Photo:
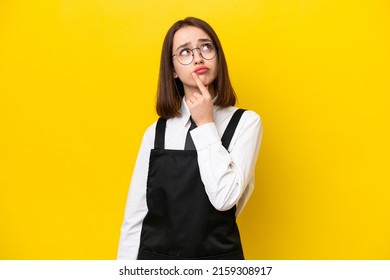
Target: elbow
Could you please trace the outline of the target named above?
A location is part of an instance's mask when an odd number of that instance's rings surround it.
[[[213,207],[217,210],[223,212],[223,211],[227,211],[234,207],[235,206],[235,202],[234,204],[213,204],[212,202]]]
[[[229,194],[223,193],[217,193],[213,195],[208,195],[209,199],[210,202],[215,209],[219,211],[227,211],[234,207],[237,203],[239,200],[240,196],[240,192],[238,187],[231,193],[227,193]]]

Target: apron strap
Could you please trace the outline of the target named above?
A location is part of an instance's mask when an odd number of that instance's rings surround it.
[[[222,144],[225,148],[227,151],[234,134],[234,133],[239,122],[243,113],[247,110],[243,109],[240,109],[239,107],[234,113],[226,129],[225,130],[223,135],[221,139]]]
[[[165,136],[166,122],[167,120],[163,118],[159,118],[157,123],[156,126],[156,132],[154,146],[155,149],[164,149],[165,143]]]

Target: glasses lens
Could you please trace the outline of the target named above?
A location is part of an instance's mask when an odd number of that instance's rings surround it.
[[[182,64],[186,65],[191,63],[193,59],[192,50],[188,48],[180,50],[176,55],[178,60],[181,64]]]
[[[216,54],[216,52],[215,48],[212,44],[208,43],[207,44],[203,44],[200,48],[201,53],[204,59],[210,60],[214,58]]]

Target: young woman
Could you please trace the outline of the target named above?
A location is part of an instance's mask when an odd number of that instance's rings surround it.
[[[161,59],[156,108],[160,119],[146,130],[144,135],[132,177],[119,244],[118,259],[244,259],[236,218],[240,213],[248,200],[254,188],[254,171],[261,140],[262,128],[260,117],[254,111],[245,111],[234,107],[236,99],[235,94],[230,82],[227,65],[221,44],[214,30],[205,22],[196,18],[187,18],[175,23],[169,30],[164,40]]]

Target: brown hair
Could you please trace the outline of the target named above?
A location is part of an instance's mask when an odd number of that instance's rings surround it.
[[[159,116],[168,119],[180,115],[179,111],[184,94],[184,87],[181,81],[173,76],[174,70],[172,55],[173,42],[173,38],[176,32],[183,27],[190,26],[198,27],[208,34],[216,47],[218,60],[218,73],[214,83],[214,88],[217,95],[214,104],[223,107],[234,106],[236,102],[236,95],[229,79],[228,68],[222,47],[217,35],[210,25],[204,21],[193,17],[189,17],[185,19],[177,21],[168,31],[165,37],[163,44],[160,65],[157,94],[156,111]]]

